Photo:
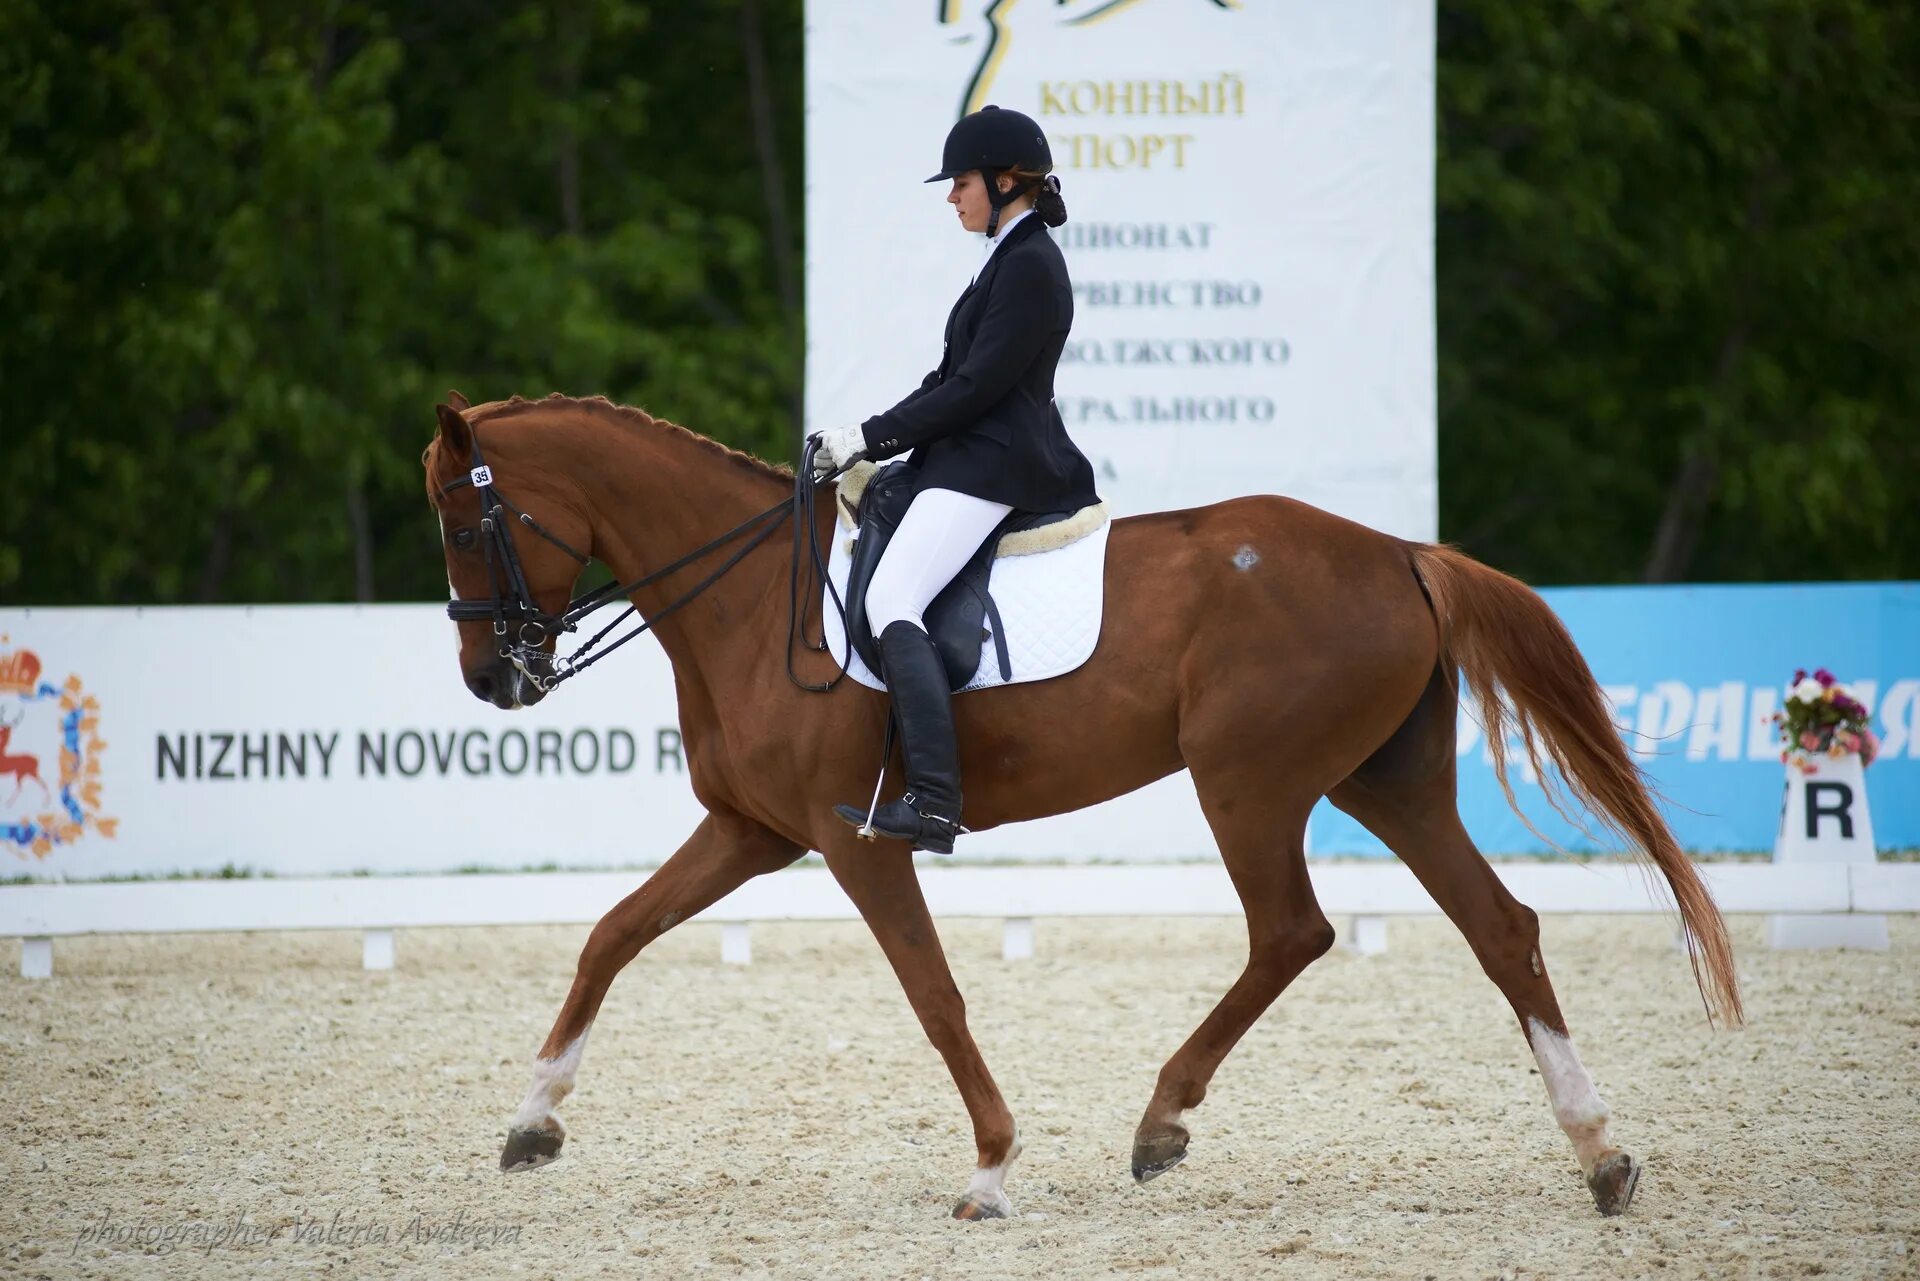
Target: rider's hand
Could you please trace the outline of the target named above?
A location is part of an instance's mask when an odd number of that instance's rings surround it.
[[[866,441],[860,425],[831,428],[815,434],[818,446],[813,456],[812,469],[815,480],[820,480],[866,457]]]

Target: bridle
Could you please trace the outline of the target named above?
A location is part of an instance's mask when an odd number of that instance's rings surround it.
[[[610,582],[572,600],[557,614],[541,610],[528,586],[514,540],[509,512],[517,522],[559,548],[584,568],[591,559],[563,541],[500,493],[474,431],[469,471],[439,487],[441,497],[470,486],[478,493],[481,507],[480,535],[489,578],[490,600],[450,600],[445,612],[453,622],[490,621],[498,653],[544,694],[650,629],[702,594],[770,536],[787,516],[796,516],[790,574],[787,673],[794,685],[811,692],[828,692],[843,678],[848,658],[842,655],[840,675],[818,684],[801,681],[793,670],[792,652],[796,634],[805,647],[824,653],[829,649],[824,639],[807,638],[798,612],[804,576],[809,591],[816,580],[824,582],[845,626],[845,607],[830,580],[819,542],[814,495],[817,487],[839,477],[839,471],[817,482],[809,479],[818,441],[808,439],[796,477],[794,494],[658,570],[627,583]],[[599,645],[620,623],[639,609],[631,604],[569,656],[548,653],[540,647],[550,638],[578,630],[579,623],[594,612],[662,579],[742,537],[747,540],[698,584],[601,650]]]

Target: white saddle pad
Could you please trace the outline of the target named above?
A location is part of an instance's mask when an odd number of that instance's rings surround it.
[[[1105,553],[1111,521],[1103,521],[1095,531],[1061,548],[1029,555],[1002,555],[993,561],[989,585],[1005,628],[1012,673],[1011,680],[1003,680],[992,636],[984,636],[979,671],[961,692],[1052,678],[1079,668],[1094,653],[1101,629]],[[848,652],[847,674],[863,685],[882,690],[886,686],[846,644],[842,620],[829,594],[824,601],[825,638],[836,659]],[[850,539],[836,535],[829,564],[830,579],[843,601],[852,558]],[[983,624],[989,630],[994,623],[990,615]]]

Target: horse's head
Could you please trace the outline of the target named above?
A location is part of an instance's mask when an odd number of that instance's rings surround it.
[[[483,448],[476,435],[497,406],[472,407],[456,392],[437,407],[438,433],[423,454],[427,493],[439,517],[451,599],[449,614],[458,621],[460,666],[465,683],[475,696],[504,709],[533,705],[546,694],[539,681],[551,673],[556,620],[567,608],[573,584],[592,549],[592,530],[576,486],[541,455],[534,415],[522,411],[487,432]]]

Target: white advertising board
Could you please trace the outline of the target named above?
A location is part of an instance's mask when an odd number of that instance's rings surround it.
[[[894,403],[938,362],[945,313],[977,265],[980,239],[959,229],[942,184],[920,185],[938,166],[944,134],[959,116],[988,103],[1028,112],[1046,129],[1071,218],[1054,233],[1073,274],[1077,314],[1056,378],[1057,402],[1071,435],[1094,462],[1102,495],[1123,516],[1268,491],[1298,498],[1403,537],[1430,539],[1437,533],[1433,268],[1434,15],[1431,0],[949,0],[925,3],[807,0],[808,429],[860,421]]]
[[[532,709],[507,714],[480,702],[462,685],[453,628],[436,604],[412,605],[0,610],[0,715],[15,722],[0,757],[31,757],[34,769],[0,777],[0,874],[82,878],[238,869],[290,874],[616,865],[660,861],[693,829],[701,813],[685,780],[670,670],[659,650],[595,668],[593,678]]]
[[[506,713],[474,699],[460,680],[454,630],[438,603],[422,605],[0,609],[0,876],[79,879],[236,871],[289,875],[652,866],[666,859],[702,817],[686,773],[671,667],[658,645],[644,637],[532,708]],[[1013,857],[1153,860],[1207,855],[1212,848],[1183,779],[1083,813],[967,837],[963,861]],[[820,796],[823,808],[856,797]]]

